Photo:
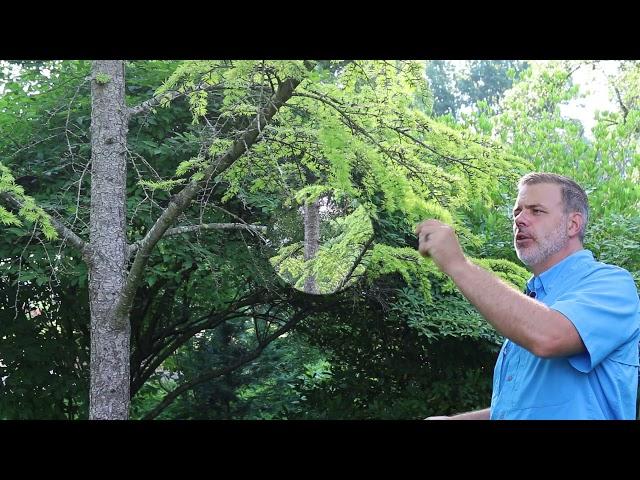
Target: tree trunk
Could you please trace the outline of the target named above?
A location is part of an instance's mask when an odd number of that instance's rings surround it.
[[[320,229],[319,200],[312,203],[304,203],[304,258],[305,262],[315,257],[319,248]],[[304,286],[304,292],[315,294],[319,294],[315,276],[311,275],[306,278]]]
[[[127,272],[126,210],[125,206],[126,184],[126,149],[128,114],[125,102],[124,75],[124,62],[115,60],[93,62],[92,68],[91,167],[91,189],[89,283],[91,322],[90,397],[89,419],[127,419],[129,414],[129,381],[130,329],[128,313],[117,315],[115,307],[122,294]]]

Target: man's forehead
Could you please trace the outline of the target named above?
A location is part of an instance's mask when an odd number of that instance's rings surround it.
[[[552,205],[556,204],[561,201],[561,189],[560,185],[548,183],[543,183],[541,184],[525,185],[519,190],[516,205],[523,202],[529,204]]]

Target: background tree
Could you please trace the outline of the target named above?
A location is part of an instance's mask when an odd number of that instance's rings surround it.
[[[454,118],[459,119],[463,110],[473,110],[479,102],[483,102],[495,109],[499,109],[499,102],[505,92],[511,88],[519,76],[529,67],[527,62],[508,60],[478,60],[453,62],[444,60],[433,60],[427,62],[426,73],[434,98],[433,107],[433,114],[437,116],[449,114]]]
[[[479,113],[477,125],[485,125],[485,132],[498,136],[518,155],[530,161],[536,170],[553,172],[571,176],[587,190],[591,210],[589,232],[593,231],[595,237],[585,236],[586,246],[600,257],[610,259],[616,258],[620,265],[632,272],[637,278],[638,264],[633,250],[636,240],[633,234],[640,198],[638,183],[638,131],[633,121],[637,106],[630,102],[625,121],[624,110],[600,113],[591,139],[585,136],[582,125],[576,120],[563,118],[559,105],[579,96],[579,90],[571,81],[571,73],[584,65],[573,62],[550,62],[535,66],[527,77],[510,91],[503,102],[504,111],[494,117]],[[631,92],[639,86],[629,74],[632,69],[621,73],[627,91]],[[622,224],[627,226],[629,234],[621,238]],[[505,231],[499,228],[488,228],[487,232]],[[616,251],[625,253],[617,256]],[[617,244],[613,249],[612,240]]]

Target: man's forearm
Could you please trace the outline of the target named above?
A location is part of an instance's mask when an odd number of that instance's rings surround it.
[[[490,408],[486,408],[486,409],[475,411],[454,415],[448,417],[452,420],[490,420]]]
[[[472,263],[465,259],[465,263],[460,263],[447,273],[458,287],[463,294],[496,329],[499,333],[531,351],[535,351],[535,346],[540,344],[544,341],[544,337],[553,327],[548,320],[549,308],[541,303],[523,295],[503,282],[493,274]]]

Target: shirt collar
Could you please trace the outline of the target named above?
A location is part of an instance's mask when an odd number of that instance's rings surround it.
[[[557,286],[562,284],[565,278],[584,261],[589,260],[594,260],[593,254],[590,250],[582,249],[568,256],[547,270],[543,272],[538,276],[532,276],[527,283],[527,287],[530,291],[534,291],[539,297],[541,293],[547,294]]]

